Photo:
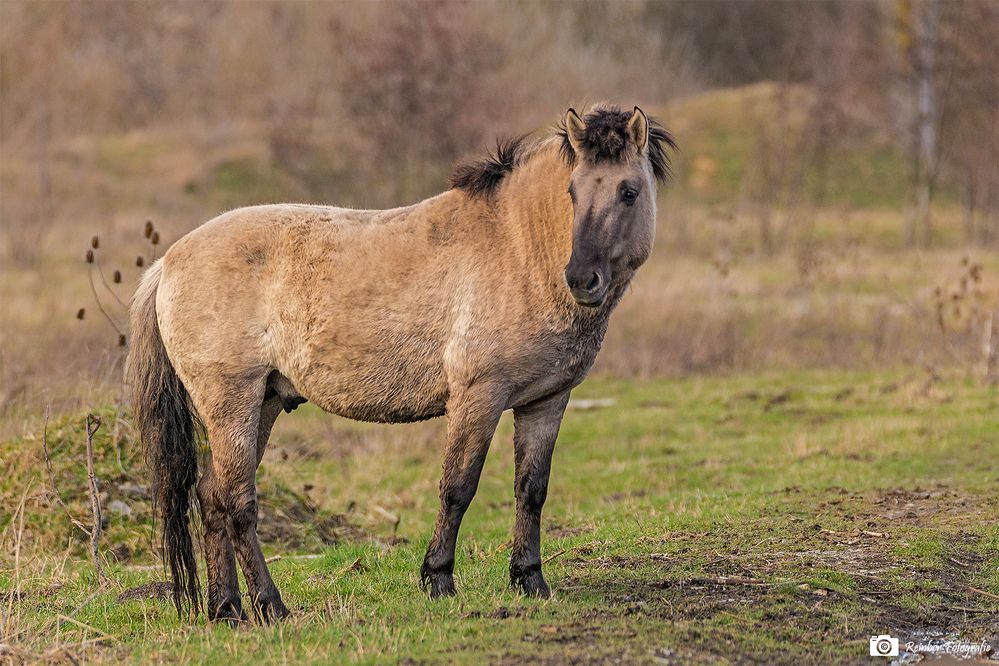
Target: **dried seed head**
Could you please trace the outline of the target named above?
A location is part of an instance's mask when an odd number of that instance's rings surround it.
[[[144,237],[148,239],[151,237],[154,231],[154,227],[151,221],[147,220],[144,227]]]
[[[85,258],[86,263],[91,264],[95,263],[94,262],[94,253],[92,249],[88,249]]]
[[[153,231],[150,238],[152,245],[158,245],[160,239],[159,234],[157,231]]]
[[[122,275],[120,270],[115,270],[113,274],[113,283],[118,284],[122,282]]]
[[[98,249],[99,247],[99,237],[96,235],[94,235],[91,240],[91,248],[94,249]]]
[[[126,346],[126,337],[124,334],[120,334],[118,338],[118,347],[122,347]]]
[[[140,255],[141,256],[137,256],[135,264],[138,267],[143,267],[145,262],[144,258]]]
[[[81,308],[77,311],[76,318],[79,320],[83,320],[85,317],[85,308]]]

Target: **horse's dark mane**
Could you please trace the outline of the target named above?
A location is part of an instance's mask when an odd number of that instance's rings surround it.
[[[491,197],[505,177],[517,167],[532,150],[532,146],[525,144],[527,135],[518,137],[497,140],[495,151],[482,159],[457,165],[450,177],[450,186],[464,191],[472,197]],[[614,106],[597,106],[583,117],[586,127],[582,147],[585,157],[595,162],[622,160],[625,156],[628,143],[627,126],[632,114]],[[649,139],[647,151],[654,177],[664,184],[671,176],[670,151],[675,151],[677,146],[671,134],[656,120],[649,116]],[[555,128],[556,137],[560,138],[560,153],[571,167],[578,157],[569,140],[563,119]]]
[[[487,154],[485,159],[460,164],[453,170],[450,180],[450,187],[461,189],[473,196],[489,196],[494,192],[506,175],[516,167],[524,153],[524,143],[527,135],[518,137],[498,139],[494,153]]]
[[[625,156],[628,143],[627,128],[632,112],[622,111],[618,106],[597,106],[583,117],[585,128],[582,145],[585,158],[596,162],[621,160]],[[671,134],[654,117],[648,117],[649,125],[648,156],[655,178],[661,183],[666,183],[672,174],[670,152],[677,150],[677,145]],[[576,152],[572,146],[563,120],[556,126],[556,132],[562,138],[561,147],[562,155],[571,166],[577,158]]]

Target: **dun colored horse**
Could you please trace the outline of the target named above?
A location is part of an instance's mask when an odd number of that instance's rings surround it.
[[[502,142],[488,159],[457,167],[448,191],[412,206],[380,211],[305,205],[267,205],[229,211],[182,237],[144,276],[131,308],[133,336],[127,371],[137,423],[153,471],[165,556],[172,574],[176,609],[200,610],[201,598],[188,514],[195,484],[203,521],[209,619],[244,620],[236,563],[244,572],[255,616],[266,622],[289,614],[270,575],[258,541],[255,475],[277,415],[310,400],[326,411],[357,420],[398,423],[448,416],[438,518],[421,569],[421,582],[433,598],[456,593],[453,575],[456,540],[462,518],[473,497],[497,422],[503,410],[514,410],[516,518],[510,567],[511,582],[528,595],[550,596],[540,568],[540,515],[546,498],[552,452],[571,390],[584,379],[601,345],[611,313],[652,248],[656,215],[656,185],[668,177],[672,137],[641,111],[598,105],[582,118],[571,108],[552,135],[530,143],[524,139]],[[202,424],[210,449],[199,480],[196,440]]]

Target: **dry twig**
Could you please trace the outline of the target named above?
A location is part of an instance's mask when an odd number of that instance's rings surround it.
[[[545,564],[565,554],[569,549],[562,549],[544,559],[542,563]]]
[[[707,578],[698,580],[694,579],[695,582],[707,582],[722,585],[737,585],[764,586],[771,585],[766,581],[760,579],[737,576],[717,576],[719,577]]]
[[[994,594],[990,592],[973,587],[968,587],[967,589],[972,592],[985,597],[997,600],[999,600],[999,595]]]
[[[91,533],[91,552],[99,582],[103,584],[105,578],[100,562],[98,549],[99,541],[102,531],[102,519],[100,502],[94,469],[93,450],[93,438],[101,425],[101,419],[89,413],[86,418],[86,441],[87,467],[92,515],[94,523]]]
[[[58,488],[56,484],[52,468],[50,456],[47,444],[47,429],[50,413],[49,407],[47,406],[44,414],[43,435],[42,441],[44,460],[50,487],[50,493],[56,502],[62,509],[71,523],[85,533],[88,537],[91,536],[91,530],[87,529],[85,525],[71,515],[68,508],[62,499]]]

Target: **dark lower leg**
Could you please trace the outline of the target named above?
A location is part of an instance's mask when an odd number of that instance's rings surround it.
[[[285,618],[289,613],[270,575],[256,534],[257,508],[255,489],[251,487],[237,496],[236,502],[230,514],[230,534],[233,546],[247,582],[248,592],[256,618],[264,623]]]
[[[515,410],[515,492],[517,508],[510,568],[511,584],[531,596],[547,598],[551,595],[541,569],[540,530],[542,509],[546,500],[553,451],[561,420],[568,397],[567,393]]]
[[[441,506],[433,534],[421,568],[421,583],[433,599],[443,596],[453,596],[456,592],[453,576],[456,541],[462,518],[474,495],[481,466],[474,473],[474,479],[466,479],[453,487],[441,488]]]
[[[225,515],[218,502],[216,493],[214,476],[209,467],[209,471],[199,482],[198,493],[204,527],[204,549],[207,573],[207,613],[210,621],[227,620],[231,622],[245,621],[246,616],[242,609],[234,551],[227,532]]]
[[[540,549],[540,531],[541,513],[547,489],[547,475],[545,475],[544,483],[534,487],[528,487],[522,490],[518,486],[516,520],[510,566],[511,584],[531,596],[546,598],[550,596],[549,588],[542,575]],[[532,480],[525,480],[526,484],[530,486]]]
[[[440,485],[440,508],[434,531],[421,568],[421,583],[432,598],[455,595],[456,591],[453,575],[456,541],[462,519],[475,494],[486,455],[502,409],[496,396],[487,396],[485,400],[478,401],[472,396],[464,396],[449,407],[448,442],[444,458],[443,473]]]
[[[265,378],[216,376],[209,374],[217,382],[213,385],[206,382],[192,396],[204,421],[212,453],[212,460],[205,488],[206,506],[210,509],[206,524],[206,555],[220,564],[215,575],[221,606],[232,590],[238,591],[234,559],[238,561],[244,575],[255,614],[264,621],[285,617],[288,613],[270,576],[256,535],[257,509],[255,485],[255,472],[276,414],[270,401],[263,400],[266,390]],[[227,539],[222,537],[218,528],[219,519],[224,522]]]

